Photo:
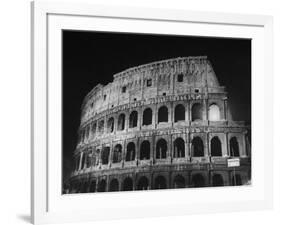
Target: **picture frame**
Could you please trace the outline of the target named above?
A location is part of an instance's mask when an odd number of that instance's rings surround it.
[[[272,17],[268,16],[202,12],[191,12],[183,10],[172,10],[126,7],[117,7],[98,5],[37,1],[32,3],[32,72],[31,76],[32,94],[32,139],[31,160],[32,164],[31,173],[32,193],[31,202],[32,222],[36,224],[126,218],[149,217],[175,215],[183,215],[193,213],[220,212],[264,209],[271,209],[273,202],[273,110],[273,64]],[[190,189],[152,192],[124,193],[108,193],[97,195],[80,194],[67,196],[61,194],[62,176],[60,172],[62,167],[61,146],[61,115],[60,111],[61,99],[61,34],[63,29],[84,30],[95,30],[151,33],[170,34],[183,34],[188,30],[191,35],[219,37],[246,37],[252,40],[252,139],[252,156],[253,184],[240,190],[234,187],[229,187],[225,190],[219,188],[194,190]]]

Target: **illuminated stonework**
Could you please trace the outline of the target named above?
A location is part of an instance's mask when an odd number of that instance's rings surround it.
[[[114,81],[104,86],[99,84],[86,96],[83,102],[78,144],[74,153],[75,167],[70,179],[70,193],[116,191],[215,186],[240,185],[249,184],[251,180],[251,154],[249,133],[250,127],[245,126],[244,122],[232,121],[231,115],[228,109],[228,98],[224,87],[220,86],[217,78],[209,60],[205,56],[176,58],[151,63],[131,68],[114,75]],[[227,160],[231,158],[239,159],[240,167],[228,167]]]

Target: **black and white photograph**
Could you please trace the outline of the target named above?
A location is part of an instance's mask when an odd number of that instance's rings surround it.
[[[244,186],[252,184],[251,173],[251,39],[153,34],[91,31],[64,30],[62,34],[62,97],[62,152],[63,194],[155,190],[159,189],[202,188],[237,186],[237,191]]]

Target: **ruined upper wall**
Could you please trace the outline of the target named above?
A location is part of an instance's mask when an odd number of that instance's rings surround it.
[[[99,113],[105,110],[121,105],[145,99],[152,98],[159,96],[179,95],[184,94],[197,92],[220,93],[224,93],[224,88],[220,86],[214,71],[210,62],[206,56],[200,56],[196,57],[187,57],[170,59],[151,63],[130,68],[114,75],[114,81],[104,86],[100,84],[94,87],[91,91],[85,98],[82,107],[82,120],[86,116]]]

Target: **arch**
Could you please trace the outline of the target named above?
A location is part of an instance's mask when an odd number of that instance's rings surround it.
[[[143,125],[148,125],[152,124],[152,112],[151,108],[146,108],[143,112]]]
[[[92,124],[92,129],[91,129],[93,137],[97,134],[96,133],[97,123],[96,122]]]
[[[219,106],[215,104],[211,104],[209,107],[208,113],[208,117],[210,121],[219,121],[220,119],[220,110]]]
[[[133,190],[133,182],[132,178],[128,177],[124,179],[123,184],[123,191],[129,191]]]
[[[224,186],[224,182],[223,178],[221,174],[214,174],[212,178],[212,182],[213,186]]]
[[[238,157],[240,156],[239,151],[239,147],[238,142],[236,137],[232,137],[230,140],[230,155],[233,157]]]
[[[101,192],[105,192],[106,190],[106,181],[107,180],[103,179],[99,181],[98,186],[98,190],[96,191]]]
[[[117,163],[121,162],[122,158],[122,148],[121,144],[116,144],[118,145],[115,145],[113,153],[113,163]]]
[[[125,114],[123,113],[119,115],[118,120],[118,130],[124,130],[125,128]]]
[[[202,104],[198,103],[196,103],[192,105],[191,120],[194,121],[203,120],[203,109]]]
[[[114,131],[114,118],[113,117],[109,118],[109,119],[107,123],[107,130],[110,134],[111,133]]]
[[[103,133],[104,131],[104,120],[100,120],[102,121],[99,121],[98,125],[98,129],[99,133]]]
[[[116,179],[112,179],[109,186],[109,191],[114,192],[115,191],[119,191],[119,183],[117,179],[115,178]]]
[[[143,176],[139,179],[137,187],[138,190],[148,190],[149,188],[149,181],[147,177]]]
[[[165,106],[163,106],[159,108],[158,111],[158,123],[163,122],[168,122],[168,108]]]
[[[154,189],[165,189],[167,188],[166,179],[162,176],[157,176],[155,179],[154,185]]]
[[[127,161],[131,161],[135,160],[135,143],[133,142],[129,142],[131,143],[128,143],[127,147],[126,158],[125,160]]]
[[[177,138],[174,142],[174,158],[184,158],[185,156],[185,143],[183,139],[179,137],[180,138]]]
[[[150,142],[146,140],[142,142],[140,148],[140,160],[145,160],[150,159]]]
[[[156,148],[156,159],[163,159],[167,158],[167,143],[165,139],[161,139],[157,141]]]
[[[211,156],[222,156],[222,152],[221,143],[220,139],[216,136],[212,138],[211,141]]]
[[[199,137],[194,137],[192,141],[192,147],[191,145],[192,155],[194,157],[204,157],[204,147],[202,139]]]
[[[238,186],[242,185],[242,180],[240,174],[236,174],[232,176],[232,185],[234,186]]]
[[[110,147],[104,147],[102,150],[101,154],[101,158],[102,162],[103,165],[108,164],[109,160]]]
[[[93,193],[96,192],[96,182],[97,181],[93,180],[90,185],[90,187],[89,192]]]
[[[175,112],[174,119],[175,122],[182,121],[186,120],[185,119],[185,108],[182,104],[178,104],[175,108]]]
[[[183,176],[182,175],[178,175],[174,178],[173,187],[176,188],[185,188],[185,180]]]
[[[87,193],[88,192],[88,188],[89,184],[88,182],[84,182],[82,185],[81,189],[81,193]]]
[[[205,180],[203,176],[204,175],[198,174],[196,174],[192,176],[192,186],[195,187],[204,187],[205,185]]]
[[[136,111],[132,111],[129,117],[129,128],[132,128],[137,127],[138,117],[138,112]]]

